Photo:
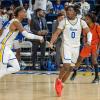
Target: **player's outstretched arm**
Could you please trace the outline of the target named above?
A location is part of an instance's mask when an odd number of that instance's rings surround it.
[[[90,45],[91,45],[92,39],[92,34],[89,29],[90,28],[86,28],[84,29],[87,34],[86,38],[87,36],[87,44]]]
[[[52,48],[53,48],[53,45],[56,41],[59,35],[61,34],[62,30],[58,28],[52,36],[51,39],[50,44],[49,42],[49,47]]]
[[[99,40],[98,47],[98,51],[100,48],[100,25],[98,25],[97,29]]]
[[[86,33],[87,41],[86,45],[91,45],[92,39],[92,33],[91,33],[89,28],[87,24],[84,20],[81,20],[82,28],[85,33]]]
[[[15,23],[14,21],[14,25],[15,25],[17,30],[19,30],[22,34],[24,36],[29,39],[37,39],[41,41],[44,39],[42,38],[44,37],[33,34],[31,34],[31,33],[26,31],[22,25],[21,23],[16,21]]]

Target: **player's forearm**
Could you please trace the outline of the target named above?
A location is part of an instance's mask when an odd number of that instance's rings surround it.
[[[51,39],[50,43],[53,44],[55,43],[58,37],[58,34],[53,34]]]
[[[50,43],[53,44],[55,43],[58,37],[61,33],[61,30],[57,29],[57,30],[52,36]]]
[[[28,31],[24,31],[22,32],[23,36],[24,36],[29,39],[35,39],[42,40],[43,38],[44,37],[33,34],[26,32]]]
[[[98,51],[100,48],[100,44],[99,42],[97,49],[98,47]]]

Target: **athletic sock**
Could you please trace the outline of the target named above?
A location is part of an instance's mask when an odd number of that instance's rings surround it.
[[[96,64],[94,65],[95,73],[95,78],[98,78],[100,76],[98,75],[99,71],[98,64]]]

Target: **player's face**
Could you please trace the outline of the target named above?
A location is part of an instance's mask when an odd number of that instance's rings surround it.
[[[39,13],[40,18],[41,17],[42,17],[46,16],[44,15],[44,11],[42,9]]]
[[[91,23],[91,20],[89,16],[86,16],[85,19],[86,23],[89,24]]]
[[[76,15],[76,13],[74,9],[73,8],[69,8],[66,13],[68,18],[71,20],[75,19]]]
[[[26,18],[27,14],[26,16],[26,10],[24,9],[19,12],[19,16],[23,19]]]

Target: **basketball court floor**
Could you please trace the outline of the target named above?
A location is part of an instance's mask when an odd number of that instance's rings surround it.
[[[66,81],[63,92],[62,97],[57,97],[55,93],[54,86],[54,80],[56,79],[57,75],[55,74],[23,74],[14,74],[6,76],[1,79],[0,80],[0,100],[100,100],[100,84],[91,84],[91,82],[93,78],[93,76],[86,76],[78,75],[78,76],[75,81],[69,81],[71,80]]]

